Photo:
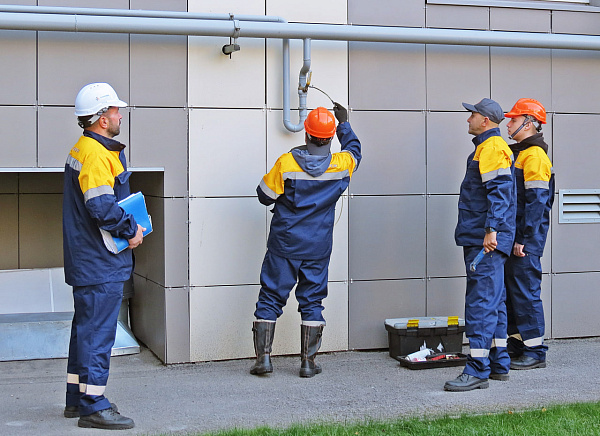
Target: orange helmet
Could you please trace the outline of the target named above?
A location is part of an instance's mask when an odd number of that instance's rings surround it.
[[[336,129],[335,118],[333,114],[323,107],[318,107],[309,113],[304,123],[305,130],[310,136],[318,138],[330,138],[334,136]]]
[[[546,124],[546,111],[544,107],[541,103],[536,100],[529,98],[522,98],[517,101],[513,107],[510,112],[506,113],[505,118],[512,118],[517,117],[523,115],[531,115],[542,124]]]

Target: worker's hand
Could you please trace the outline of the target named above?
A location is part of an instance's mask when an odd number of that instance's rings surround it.
[[[496,238],[497,232],[493,232],[489,233],[486,233],[484,238],[483,247],[485,248],[485,252],[487,253],[495,250],[497,246],[497,242]]]
[[[334,106],[333,108],[335,116],[339,123],[347,122],[348,120],[348,114],[347,109],[343,107],[343,106],[336,102],[334,102]]]
[[[129,244],[128,248],[133,249],[137,247],[142,244],[143,240],[143,232],[147,229],[142,227],[142,226],[138,224],[137,226],[137,230],[136,234],[133,238],[128,240]]]
[[[523,250],[524,250],[524,245],[515,242],[513,248],[513,254],[518,257],[525,257],[526,255]]]

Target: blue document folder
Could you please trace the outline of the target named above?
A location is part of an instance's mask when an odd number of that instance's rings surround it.
[[[143,233],[144,237],[148,234],[152,232],[152,225],[151,218],[147,211],[145,199],[141,192],[137,192],[118,202],[119,206],[127,213],[133,215],[137,223],[146,229]],[[130,245],[127,239],[112,236],[107,230],[100,229],[106,248],[112,253],[117,254],[124,250]]]

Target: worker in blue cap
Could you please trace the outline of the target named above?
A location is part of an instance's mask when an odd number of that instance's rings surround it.
[[[460,188],[458,211],[458,221],[455,232],[456,245],[463,247],[467,278],[465,305],[465,328],[470,347],[470,352],[464,371],[455,379],[445,383],[444,389],[448,391],[466,391],[489,388],[489,379],[508,380],[510,360],[507,350],[507,338],[506,293],[504,283],[504,266],[512,250],[515,233],[516,191],[512,151],[501,136],[499,125],[504,118],[504,113],[498,102],[485,98],[475,104],[463,103],[464,108],[471,112],[468,123],[475,149],[468,157],[466,173]],[[486,253],[474,272],[469,266],[483,247]]]

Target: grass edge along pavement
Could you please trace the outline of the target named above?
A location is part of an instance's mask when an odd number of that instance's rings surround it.
[[[462,436],[477,435],[501,435],[511,436],[515,435],[532,436],[563,435],[575,436],[600,435],[600,401],[591,403],[577,403],[565,405],[551,405],[538,409],[531,409],[519,411],[506,411],[475,415],[447,416],[435,418],[415,418],[392,420],[366,420],[361,422],[296,424],[282,429],[267,427],[260,427],[253,429],[235,429],[206,433],[189,433],[188,436],[354,436],[391,435],[430,436],[440,435],[449,436],[458,435]]]

